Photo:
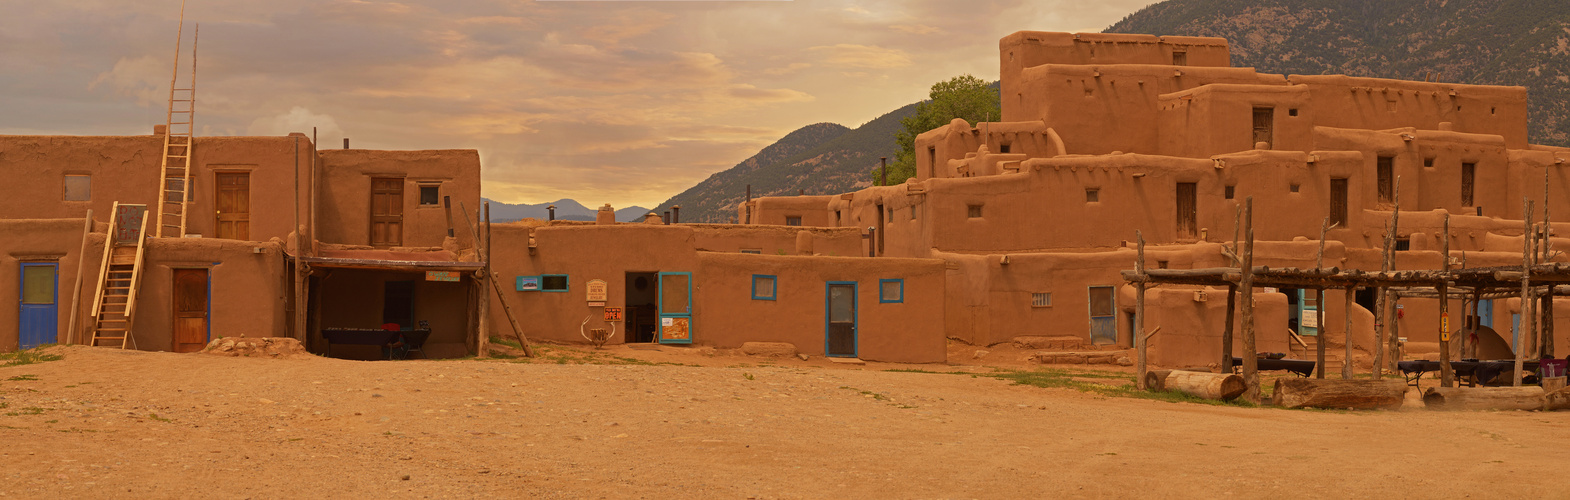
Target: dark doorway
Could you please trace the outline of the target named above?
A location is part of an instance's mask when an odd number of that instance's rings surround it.
[[[857,284],[853,282],[829,282],[827,286],[826,309],[826,356],[837,357],[857,357],[856,331],[857,327]]]
[[[1273,141],[1273,118],[1274,108],[1253,108],[1253,142],[1256,144],[1263,143],[1266,145],[1265,149],[1272,149]]]
[[[1393,202],[1395,194],[1394,191],[1394,175],[1393,157],[1379,156],[1376,161],[1376,176],[1379,201],[1383,203]]]
[[[1179,238],[1191,238],[1197,236],[1197,183],[1176,183],[1176,213],[1177,233]]]
[[[657,306],[658,294],[656,286],[657,272],[626,272],[625,277],[625,343],[647,343],[654,342],[658,321]]]
[[[408,328],[414,326],[414,295],[415,281],[389,281],[384,283],[384,303],[382,319],[384,324],[396,324],[403,328]]]
[[[1288,327],[1293,333],[1302,334],[1299,330],[1300,320],[1302,313],[1302,306],[1300,300],[1300,289],[1293,289],[1283,288],[1278,291],[1286,296],[1288,304]]]
[[[1376,306],[1376,290],[1368,288],[1359,288],[1354,295],[1354,302],[1358,305],[1371,312],[1375,310]]]

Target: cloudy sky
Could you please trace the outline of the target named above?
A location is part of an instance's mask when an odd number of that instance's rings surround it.
[[[853,127],[923,97],[931,83],[967,72],[989,80],[998,78],[997,39],[1016,30],[1098,31],[1154,0],[815,0],[773,1],[295,0],[189,0],[186,13],[186,58],[192,22],[199,23],[198,135],[279,135],[318,127],[322,147],[339,147],[346,135],[355,147],[394,149],[475,148],[482,154],[485,197],[530,204],[571,197],[587,205],[652,206],[805,125],[827,121]],[[144,135],[164,119],[180,0],[0,1],[0,134]]]

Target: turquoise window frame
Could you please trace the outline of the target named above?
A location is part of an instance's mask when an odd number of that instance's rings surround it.
[[[891,303],[904,303],[905,292],[903,279],[880,279],[879,282],[878,294],[879,302],[884,304]],[[897,283],[899,286],[899,295],[897,299],[893,300],[886,300],[883,291],[885,283]]]
[[[540,292],[547,292],[564,293],[570,291],[570,279],[568,274],[543,274],[539,276],[540,278]],[[549,289],[545,288],[546,278],[550,277],[558,277],[562,278],[565,286],[560,289]]]
[[[777,300],[779,283],[777,275],[771,275],[753,274],[751,282],[751,298],[754,300],[768,300],[772,301]],[[770,295],[758,295],[758,283],[760,279],[769,279],[772,283]]]

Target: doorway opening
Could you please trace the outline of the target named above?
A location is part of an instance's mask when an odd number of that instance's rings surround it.
[[[414,324],[414,290],[416,282],[412,281],[386,281],[384,285],[383,313],[382,320],[383,324],[396,324],[401,328],[412,328]]]
[[[625,277],[625,343],[651,343],[655,341],[658,318],[657,306],[658,294],[656,286],[658,272],[626,272]]]

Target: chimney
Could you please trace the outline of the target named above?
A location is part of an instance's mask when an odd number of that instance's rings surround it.
[[[670,222],[674,224],[679,224],[680,222],[679,215],[680,207],[679,205],[675,205],[671,207],[671,215]]]
[[[671,218],[671,211],[668,210],[663,213],[662,222],[667,225],[670,224]]]
[[[610,204],[605,204],[599,208],[596,214],[596,225],[612,225],[616,224],[615,216],[615,212]]]
[[[555,221],[555,211],[557,207],[554,205],[550,205],[547,207],[548,213],[548,221]]]
[[[350,143],[349,138],[345,137],[343,140],[343,149],[348,150],[346,149],[350,149]]]

